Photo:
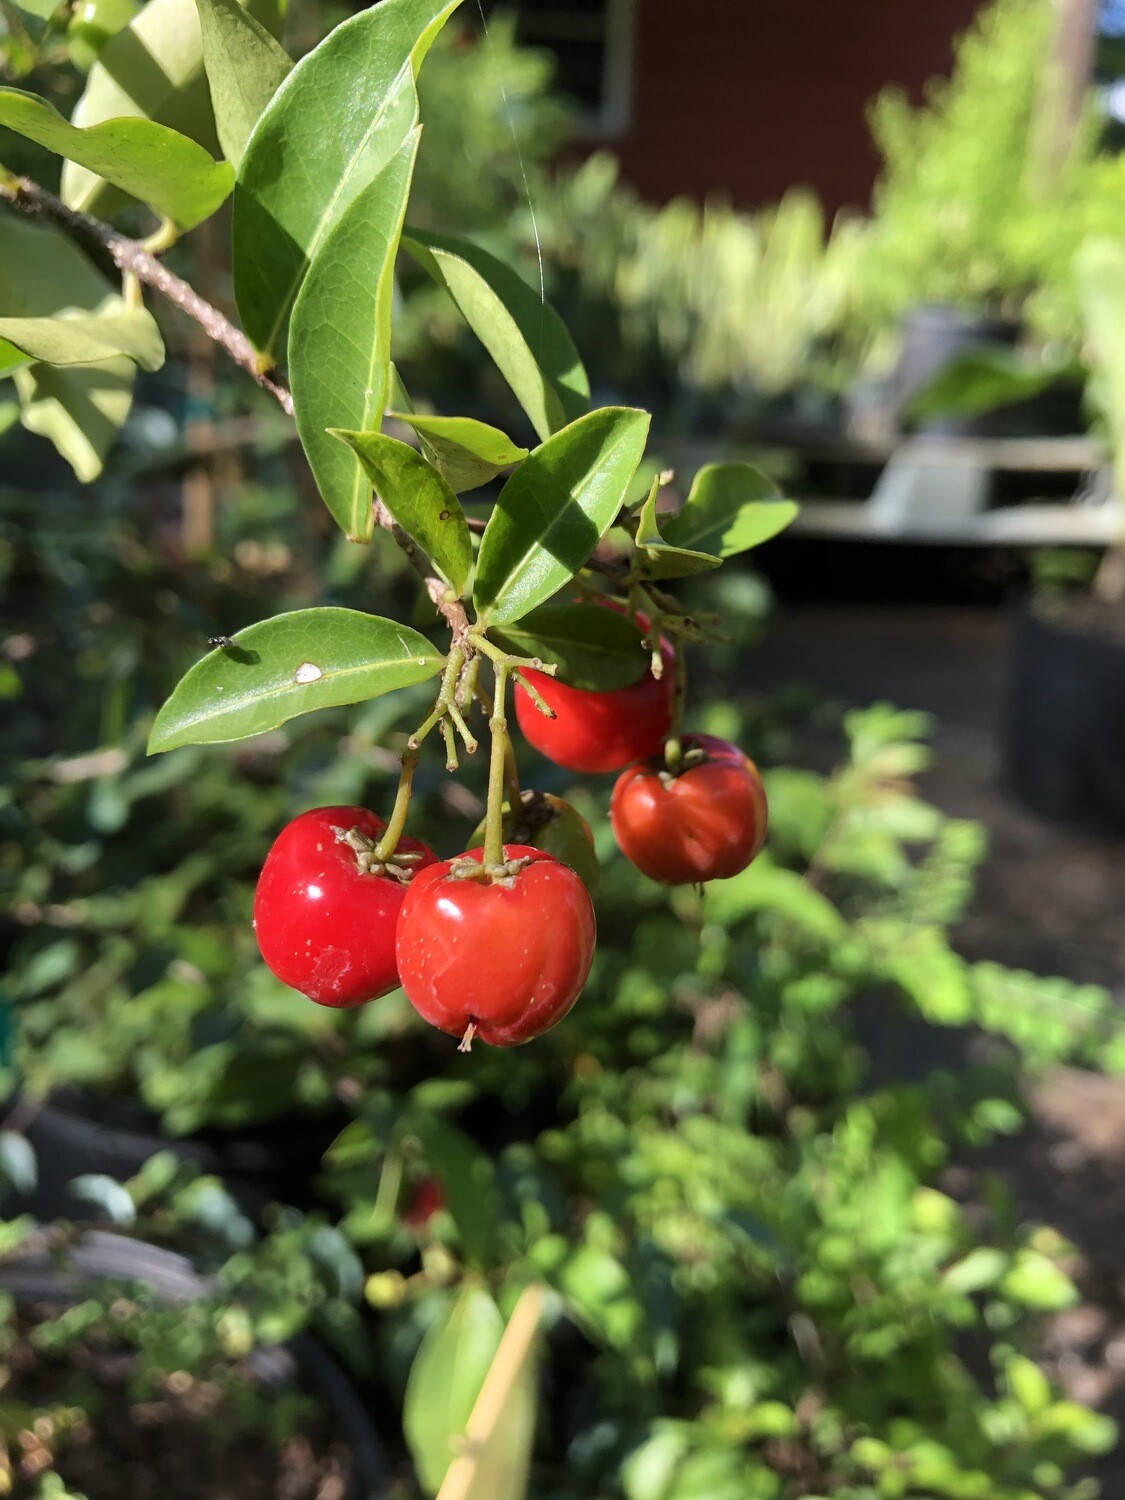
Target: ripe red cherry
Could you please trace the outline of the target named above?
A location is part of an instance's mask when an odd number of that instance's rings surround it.
[[[483,863],[480,848],[423,870],[408,890],[399,919],[396,950],[399,972],[408,997],[423,1019],[469,1044],[474,1036],[495,1046],[515,1046],[543,1034],[570,1010],[589,975],[597,928],[589,893],[574,871],[537,848],[505,844],[504,857],[514,872],[496,880],[464,877],[468,862]]]
[[[566,769],[584,773],[604,773],[618,770],[632,761],[657,753],[671,725],[674,693],[674,656],[669,642],[661,640],[662,674],[658,679],[650,669],[632,686],[601,692],[577,689],[532,668],[524,674],[555,714],[552,720],[540,711],[524,688],[517,683],[514,694],[516,717],[523,735],[541,754]]]
[[[411,872],[434,864],[436,857],[426,845],[409,837],[399,840],[393,863],[399,874],[364,869],[366,849],[377,843],[387,824],[364,807],[332,806],[314,809],[297,817],[282,830],[267,856],[257,885],[254,907],[254,927],[263,959],[278,979],[320,1004],[343,1009],[375,999],[399,985],[394,952],[396,926]]]
[[[619,777],[612,796],[610,816],[616,838],[625,856],[648,877],[667,885],[692,884],[736,875],[759,854],[766,840],[768,813],[765,791],[758,770],[736,745],[706,734],[686,734],[682,741],[684,760],[678,773],[669,773],[662,758],[631,767]]]
[[[416,1231],[425,1228],[432,1216],[446,1207],[446,1195],[441,1183],[436,1177],[426,1177],[418,1183],[402,1216],[402,1221],[405,1226]]]

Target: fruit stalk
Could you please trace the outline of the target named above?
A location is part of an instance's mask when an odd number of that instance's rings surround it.
[[[419,758],[419,750],[409,747],[402,754],[400,778],[394,805],[385,832],[374,848],[375,858],[381,863],[387,862],[393,854],[403,833],[412,793],[414,774]]]
[[[503,842],[503,806],[505,797],[507,729],[505,703],[510,665],[502,661],[494,661],[495,686],[491,717],[489,723],[491,739],[484,853],[484,864],[487,870],[497,867],[504,863]]]

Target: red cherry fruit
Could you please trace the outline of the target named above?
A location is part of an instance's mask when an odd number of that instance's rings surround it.
[[[424,1020],[468,1043],[475,1036],[492,1045],[510,1047],[531,1040],[548,1030],[570,1010],[589,975],[597,928],[591,899],[578,874],[551,856],[530,846],[504,845],[504,857],[511,872],[493,880],[465,875],[466,867],[484,862],[481,848],[423,870],[408,890],[399,919],[396,950],[401,981],[412,1004]]]
[[[254,927],[263,959],[277,978],[319,1004],[343,1009],[373,1000],[399,986],[394,947],[397,921],[412,872],[434,865],[436,857],[426,845],[412,838],[400,839],[392,864],[397,873],[365,868],[365,848],[373,847],[387,827],[384,821],[366,809],[352,805],[316,808],[297,817],[282,830],[267,856],[257,885],[254,907]]]
[[[446,1196],[441,1182],[436,1177],[427,1177],[418,1183],[402,1216],[402,1221],[405,1226],[416,1231],[424,1228],[432,1217],[446,1206]]]
[[[667,885],[693,884],[733,876],[745,868],[761,850],[766,839],[768,816],[766,795],[758,769],[735,744],[706,734],[687,734],[682,738],[683,760],[678,772],[669,772],[662,757],[629,768],[619,777],[612,796],[610,818],[618,843],[626,857],[649,878]]]
[[[523,735],[531,745],[547,758],[566,769],[587,774],[617,771],[632,761],[658,753],[672,722],[674,690],[674,655],[670,642],[661,638],[662,674],[658,679],[649,667],[636,683],[620,689],[602,692],[577,689],[532,668],[523,673],[556,715],[552,720],[539,710],[525,689],[517,683],[514,694],[516,717]],[[636,621],[642,630],[648,629],[648,621],[639,614]],[[611,601],[605,607],[621,609]]]

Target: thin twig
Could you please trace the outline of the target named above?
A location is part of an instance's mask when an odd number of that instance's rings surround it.
[[[78,239],[103,249],[123,273],[129,273],[191,318],[230,358],[275,399],[287,414],[293,416],[293,397],[283,375],[275,366],[265,363],[246,335],[220,311],[170,270],[138,241],[128,238],[97,218],[70,208],[58,197],[29,179],[0,173],[0,198],[19,212],[50,221]],[[450,627],[456,644],[463,643],[470,629],[466,610],[460,601],[449,598],[449,586],[432,572],[427,558],[396,522],[378,497],[374,503],[374,522],[392,535],[421,578],[433,605]]]
[[[156,291],[190,318],[263,388],[270,392],[289,415],[293,413],[292,394],[275,367],[266,366],[246,335],[210,303],[135,240],[126,237],[102,221],[68,207],[61,199],[27,178],[0,178],[0,196],[18,211],[49,220],[77,238],[104,249],[120,269]]]

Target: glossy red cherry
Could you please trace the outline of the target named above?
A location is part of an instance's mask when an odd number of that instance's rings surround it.
[[[412,838],[400,839],[390,871],[367,868],[369,852],[384,832],[385,822],[363,807],[332,806],[312,809],[284,827],[267,856],[257,885],[254,907],[254,927],[263,959],[278,979],[320,1004],[343,1009],[372,1000],[399,986],[395,954],[396,923],[413,872],[434,865],[436,857],[426,845]]]
[[[470,1043],[474,1036],[492,1045],[509,1047],[531,1040],[548,1030],[570,1010],[589,975],[597,929],[590,896],[576,872],[535,847],[505,844],[504,856],[512,873],[494,880],[465,876],[466,866],[483,862],[480,848],[423,870],[408,890],[399,919],[396,954],[402,983],[414,1008],[431,1024]]]
[[[612,796],[610,816],[616,838],[624,854],[642,872],[660,883],[671,885],[693,884],[736,875],[760,853],[766,838],[768,818],[766,795],[758,769],[736,745],[706,734],[687,734],[682,739],[683,760],[677,773],[669,773],[662,757],[629,768],[619,777]]]
[[[674,655],[669,642],[661,640],[662,674],[658,679],[649,668],[635,684],[619,689],[601,692],[578,689],[533,669],[524,674],[555,714],[552,720],[539,710],[525,689],[517,683],[514,694],[516,717],[524,737],[544,756],[566,769],[584,773],[604,773],[618,770],[632,761],[656,754],[666,736],[672,720],[674,688]]]

